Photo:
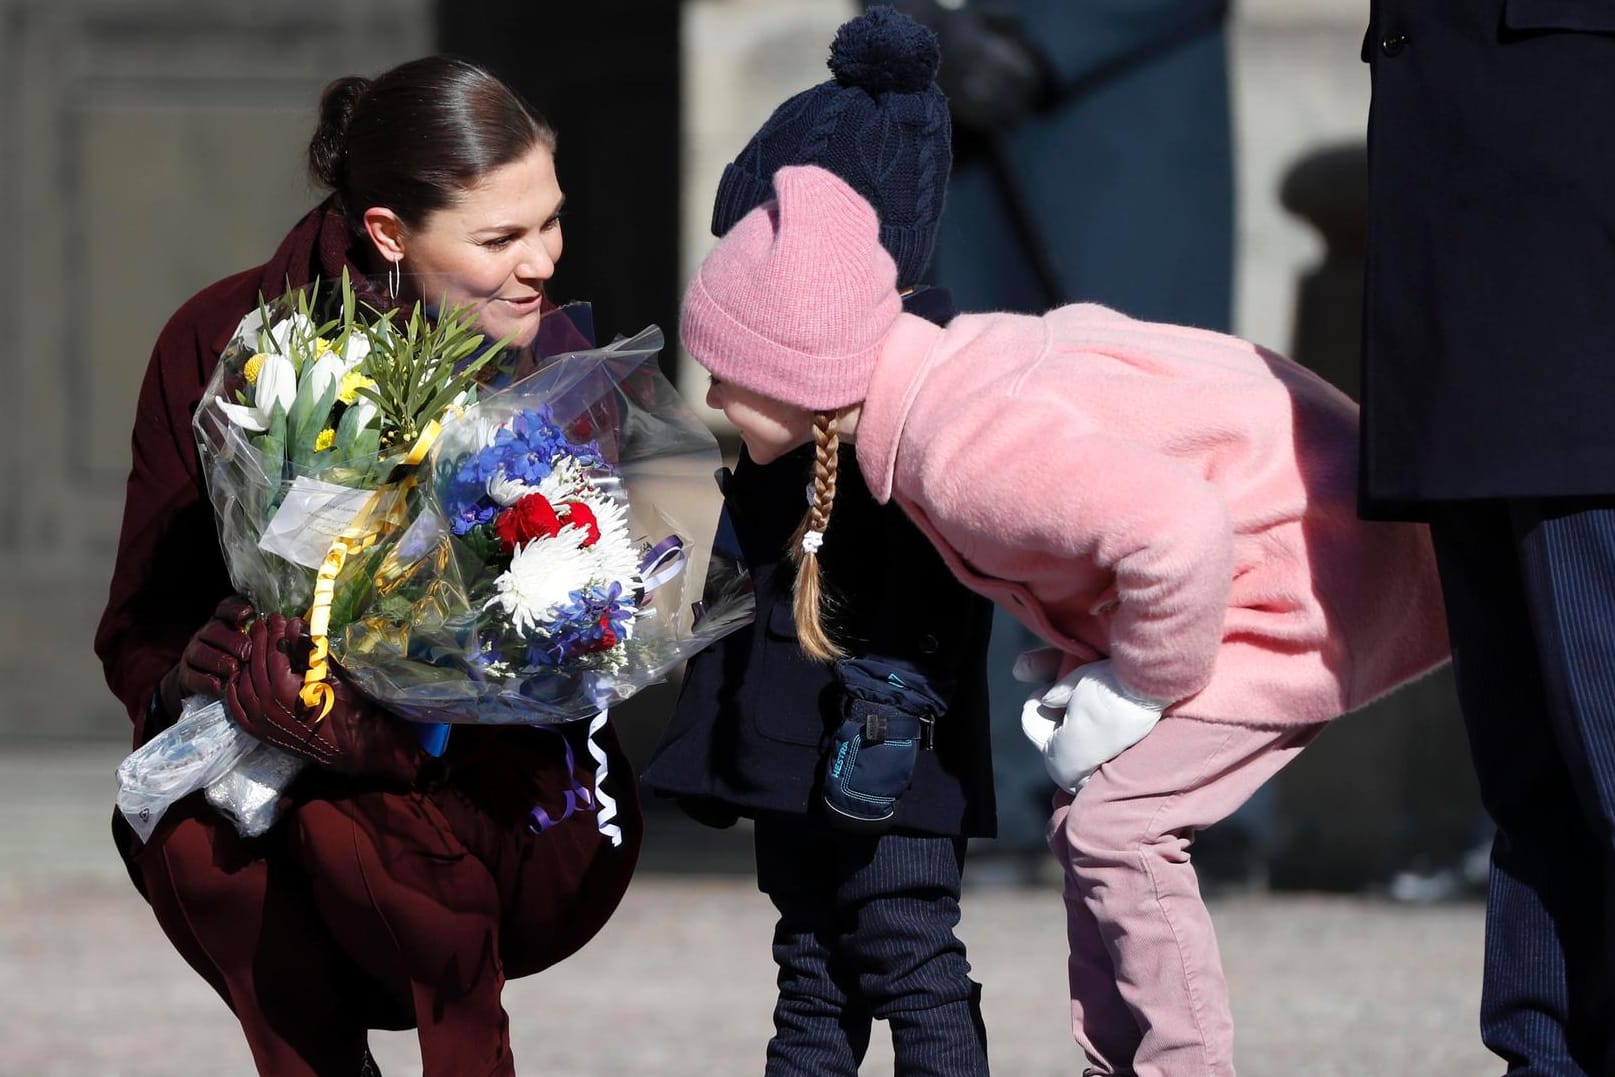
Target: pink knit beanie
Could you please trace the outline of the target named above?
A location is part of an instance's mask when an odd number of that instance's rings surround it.
[[[707,256],[686,291],[681,312],[681,337],[686,350],[715,376],[780,401],[813,410],[833,410],[864,400],[881,346],[901,311],[895,264],[880,242],[878,217],[872,207],[837,176],[815,165],[781,167],[773,176],[775,200],[757,207],[736,223]]]

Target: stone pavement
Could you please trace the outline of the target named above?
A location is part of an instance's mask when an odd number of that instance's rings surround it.
[[[113,768],[122,753],[115,744],[9,745],[0,759],[0,1000],[0,1074],[4,1077],[193,1077],[252,1074],[248,1054],[225,1008],[173,953],[124,876],[106,838]],[[673,816],[654,815],[650,822],[647,863],[616,917],[594,943],[551,973],[510,985],[506,997],[520,1073],[578,1077],[722,1077],[759,1073],[774,984],[769,954],[770,908],[745,875],[745,834],[698,832]],[[1213,909],[1234,994],[1240,1073],[1246,1077],[1376,1076],[1471,1077],[1500,1072],[1475,1037],[1482,913],[1475,905],[1405,908],[1366,898],[1282,895],[1220,899]],[[984,995],[994,1070],[1010,1077],[1078,1074],[1081,1057],[1069,1040],[1063,984],[1063,916],[1057,888],[977,885],[966,891],[963,929]],[[374,1050],[387,1077],[421,1073],[410,1034],[380,1033]],[[891,1055],[878,1036],[863,1073],[891,1073]]]

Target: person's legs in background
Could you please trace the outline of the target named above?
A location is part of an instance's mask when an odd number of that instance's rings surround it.
[[[1536,504],[1489,502],[1445,507],[1432,518],[1432,529],[1445,592],[1459,695],[1483,802],[1497,826],[1487,898],[1485,965],[1481,1010],[1482,1040],[1516,1072],[1538,1074],[1607,1073],[1610,944],[1608,917],[1612,777],[1615,767],[1615,621],[1615,510],[1549,516]]]
[[[1577,948],[1584,950],[1586,966],[1572,965],[1569,1041],[1572,1054],[1588,1072],[1610,1073],[1615,1067],[1615,1032],[1608,1018],[1615,999],[1615,500],[1516,502],[1513,513],[1532,625],[1542,666],[1553,733],[1568,770],[1581,819],[1593,842],[1586,859],[1573,869],[1576,886],[1593,919]]]

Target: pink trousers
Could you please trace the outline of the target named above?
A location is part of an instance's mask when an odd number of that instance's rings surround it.
[[[1222,1077],[1233,1074],[1233,1030],[1228,991],[1210,916],[1200,894],[1189,851],[1195,833],[1229,815],[1318,735],[1322,724],[1263,730],[1169,715],[1140,742],[1101,768],[1075,798],[1057,793],[1048,844],[1064,866],[1073,1033],[1089,1058],[1090,1074],[1135,1074],[1139,1077]]]

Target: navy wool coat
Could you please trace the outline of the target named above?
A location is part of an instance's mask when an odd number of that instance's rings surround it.
[[[811,444],[763,467],[744,454],[725,487],[725,500],[756,589],[757,617],[749,628],[732,634],[692,659],[664,739],[642,777],[648,790],[678,800],[705,822],[764,812],[797,814],[820,811],[818,792],[829,739],[841,720],[842,694],[832,666],[807,659],[801,652],[792,611],[793,567],[785,548],[806,511],[805,485],[811,477]],[[837,491],[819,560],[828,586],[843,602],[829,622],[833,636],[849,654],[905,659],[918,667],[949,706],[935,724],[934,749],[920,752],[911,787],[898,802],[895,827],[940,835],[993,836],[995,825],[985,661],[992,604],[958,584],[929,542],[894,504],[878,505],[867,490],[852,447],[843,446],[839,457]],[[922,289],[906,299],[905,309],[942,325],[953,316],[952,301],[943,289]]]
[[[1606,0],[1470,0],[1464,3],[1376,0],[1362,52],[1372,69],[1373,93],[1369,130],[1370,175],[1363,388],[1363,510],[1375,516],[1419,516],[1430,501],[1615,494],[1615,139],[1608,134],[1615,111],[1615,4]]]

